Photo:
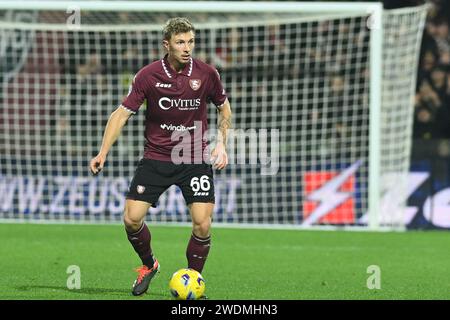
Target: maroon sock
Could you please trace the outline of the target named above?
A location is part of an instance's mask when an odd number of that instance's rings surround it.
[[[142,261],[143,265],[145,265],[149,268],[152,268],[154,263],[154,259],[153,257],[150,243],[151,239],[151,235],[147,226],[144,222],[138,232],[130,233],[127,229],[126,231],[128,239],[139,256]]]
[[[211,235],[206,238],[201,238],[192,234],[188,244],[186,252],[186,256],[188,261],[188,268],[191,268],[201,273],[203,269],[205,263],[210,249]]]

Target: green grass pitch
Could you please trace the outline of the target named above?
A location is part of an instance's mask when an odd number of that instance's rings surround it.
[[[450,299],[450,236],[448,232],[418,232],[390,233],[248,229],[214,228],[211,251],[203,273],[206,283],[206,294],[212,299],[267,299],[282,300],[329,299]],[[174,271],[186,266],[185,251],[191,228],[150,225],[153,249],[161,264],[161,272],[153,281],[148,293],[141,297],[134,297],[129,293],[135,277],[133,269],[139,265],[140,261],[126,238],[123,227],[119,225],[68,225],[0,224],[0,299],[139,299],[160,300],[171,299],[167,282]],[[69,276],[66,269],[71,265],[79,265],[81,276],[81,289],[68,289],[66,284]],[[368,277],[374,276],[367,270],[373,264],[380,268],[380,289],[367,289]]]

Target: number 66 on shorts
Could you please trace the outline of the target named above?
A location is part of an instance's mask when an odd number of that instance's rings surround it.
[[[210,188],[211,190],[211,184],[209,180],[209,176],[203,174],[200,178],[196,177],[192,177],[190,184],[191,188],[194,193],[194,196],[207,196],[209,193]]]

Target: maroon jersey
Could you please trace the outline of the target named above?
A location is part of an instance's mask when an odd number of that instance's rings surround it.
[[[178,73],[170,67],[166,56],[162,59],[154,62],[144,67],[136,74],[127,97],[122,101],[122,106],[132,113],[136,113],[146,98],[147,101],[145,135],[145,143],[144,158],[165,161],[171,161],[171,151],[180,141],[174,140],[172,133],[190,134],[192,145],[201,145],[204,153],[207,142],[202,138],[203,133],[207,128],[207,104],[211,102],[220,108],[227,98],[219,77],[217,70],[200,60],[191,58],[182,71]]]

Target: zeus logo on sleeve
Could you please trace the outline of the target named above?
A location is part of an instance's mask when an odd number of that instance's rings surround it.
[[[163,97],[159,99],[158,104],[160,108],[164,110],[168,110],[173,107],[177,108],[180,110],[195,110],[199,108],[201,103],[201,99],[200,98],[194,99],[171,99],[167,97]]]
[[[156,87],[166,88],[170,88],[173,86],[170,84],[157,82],[155,86]]]

